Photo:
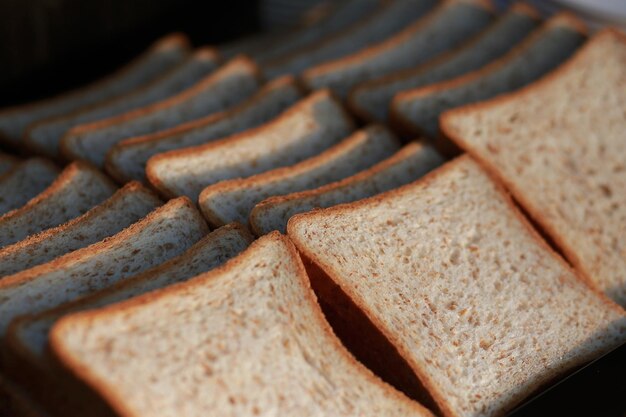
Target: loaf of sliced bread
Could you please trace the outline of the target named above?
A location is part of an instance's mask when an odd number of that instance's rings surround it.
[[[349,93],[348,102],[350,107],[361,119],[383,121],[387,120],[388,116],[389,106],[394,95],[399,92],[446,80],[480,68],[490,62],[506,53],[515,45],[524,39],[540,22],[538,11],[524,3],[515,3],[509,11],[486,29],[463,44],[438,58],[418,67],[404,70],[376,79],[359,84]]]
[[[8,153],[0,152],[0,177],[16,166],[20,161],[18,157]]]
[[[93,244],[117,233],[144,217],[150,212],[158,207],[161,203],[154,193],[135,181],[127,184],[108,199],[79,217],[61,225],[30,236],[23,240],[0,249],[0,277],[16,273],[50,261],[65,254]]]
[[[393,379],[409,369],[420,383],[402,389],[417,392],[422,384],[443,416],[501,416],[543,385],[626,341],[626,313],[602,294],[593,290],[546,244],[518,210],[507,194],[470,157],[464,156],[446,165],[417,182],[367,200],[295,216],[288,223],[289,235],[303,255],[317,268],[319,297],[342,313],[332,316],[339,321],[350,320],[350,311],[367,322],[403,360],[396,370],[373,345],[354,344],[359,356],[374,369]],[[360,339],[367,339],[358,321],[343,327],[348,336],[352,328],[361,330]]]
[[[185,195],[196,202],[200,192],[207,186],[223,180],[249,176],[283,166],[291,165],[319,153],[344,138],[354,130],[353,122],[337,100],[326,89],[314,93],[300,101],[273,120],[261,126],[205,145],[159,154],[149,160],[146,169],[146,174],[151,184],[162,193],[167,196]]]
[[[447,136],[478,159],[505,183],[516,199],[557,245],[569,260],[591,283],[626,308],[626,193],[626,146],[624,133],[626,124],[626,35],[609,29],[596,35],[571,60],[543,79],[516,93],[444,114],[442,125]]]
[[[404,30],[386,40],[336,60],[329,61],[313,67],[303,72],[302,76],[304,83],[312,89],[329,88],[341,97],[345,97],[351,88],[361,82],[383,76],[396,71],[417,66],[452,48],[456,47],[469,37],[478,33],[490,24],[492,17],[491,7],[486,0],[451,0],[445,2],[421,19]]]
[[[385,127],[378,125],[372,125],[356,132],[336,145],[317,155],[294,165],[275,169],[246,178],[241,178],[219,182],[204,189],[199,197],[199,207],[211,225],[218,226],[233,222],[247,223],[250,212],[256,204],[270,197],[282,195],[319,187],[325,184],[343,179],[365,169],[396,152],[401,147],[398,141]]]
[[[523,42],[501,58],[478,70],[459,77],[413,90],[400,93],[393,99],[391,107],[391,118],[399,123],[407,130],[433,138],[439,134],[439,116],[446,110],[487,99],[519,88],[541,77],[569,58],[586,40],[584,24],[574,16],[566,13],[554,16],[538,29]]]
[[[124,140],[111,148],[106,157],[105,166],[107,170],[112,176],[120,181],[126,181],[132,179],[145,180],[145,166],[149,158],[159,153],[199,145],[255,127],[270,120],[275,117],[302,97],[301,89],[293,77],[285,76],[272,81],[263,86],[257,93],[242,103],[233,108],[162,131],[155,133]]]
[[[442,164],[444,160],[432,147],[415,142],[406,145],[392,156],[366,170],[341,180],[313,189],[280,196],[271,197],[258,203],[250,212],[249,220],[252,230],[259,236],[277,230],[284,233],[289,219],[295,214],[355,201],[362,199],[402,186],[419,178],[431,170]]]
[[[49,99],[10,108],[0,110],[0,140],[15,146],[19,145],[26,127],[30,124],[37,121],[71,112],[81,108],[125,93],[130,90],[152,80],[180,63],[190,52],[189,44],[185,36],[180,34],[173,34],[160,39],[142,55],[123,68],[109,76],[97,82],[57,96]]]
[[[323,416],[431,416],[430,412],[385,384],[355,360],[341,344],[324,318],[312,291],[303,265],[291,243],[277,232],[259,240],[237,258],[220,268],[173,287],[100,310],[75,314],[62,319],[51,331],[52,350],[67,369],[99,393],[118,415],[126,417],[183,415],[188,417],[212,415],[229,416],[280,415]]]
[[[48,160],[40,158],[30,158],[21,162],[0,177],[0,216],[25,204],[32,198],[43,191],[52,183],[59,173],[58,167]]]
[[[260,76],[258,68],[252,61],[243,56],[230,61],[189,88],[178,94],[156,103],[109,118],[75,127],[68,131],[61,141],[61,150],[64,156],[71,160],[78,159],[88,160],[98,166],[103,164],[106,153],[113,145],[125,139],[166,129],[225,109],[242,101],[256,91],[260,85]]]

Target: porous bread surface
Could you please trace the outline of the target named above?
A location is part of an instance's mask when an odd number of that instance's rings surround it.
[[[109,197],[115,192],[116,187],[108,177],[90,165],[82,162],[76,162],[67,166],[49,187],[23,206],[6,213],[0,217],[0,248],[17,242],[35,233],[57,226],[83,214]]]
[[[132,179],[143,180],[145,176],[145,166],[149,158],[159,153],[177,149],[199,145],[246,130],[267,122],[279,114],[302,97],[302,93],[300,88],[293,77],[282,77],[266,84],[254,95],[236,107],[156,133],[127,139],[115,145],[107,154],[105,165],[108,171],[116,178],[125,180]]]
[[[47,262],[65,254],[97,242],[115,234],[139,220],[158,207],[161,203],[157,197],[150,191],[136,182],[131,182],[119,190],[111,197],[81,216],[61,225],[30,236],[24,240],[0,249],[0,277],[13,274]]]
[[[239,103],[257,90],[260,84],[258,69],[254,63],[245,57],[239,57],[230,61],[189,88],[176,95],[148,106],[141,108],[110,118],[72,128],[62,139],[61,150],[68,159],[85,159],[98,166],[102,165],[107,151],[114,145],[124,139],[163,130],[225,109]]]
[[[431,416],[429,412],[383,383],[352,358],[334,335],[315,300],[302,264],[292,245],[282,236],[274,234],[254,242],[247,251],[223,267],[166,290],[102,310],[66,317],[51,331],[52,346],[58,356],[103,396],[121,416],[203,416],[207,415],[242,416],[298,415],[305,416]]]
[[[447,134],[461,146],[476,156],[505,183],[520,203],[565,253],[566,257],[594,284],[621,305],[626,306],[626,186],[626,139],[624,135],[626,124],[626,38],[624,34],[608,31],[597,35],[574,57],[551,75],[517,93],[478,105],[447,113],[443,119]]]
[[[292,166],[275,169],[247,178],[219,182],[204,189],[199,198],[199,206],[210,224],[217,226],[233,222],[247,223],[250,211],[258,203],[267,198],[313,188],[348,177],[368,167],[393,154],[400,146],[398,141],[389,130],[379,125],[373,125],[358,131],[320,154]]]
[[[14,144],[19,144],[25,129],[30,123],[71,112],[85,106],[125,93],[130,89],[135,88],[153,79],[181,62],[189,54],[189,46],[186,38],[180,34],[175,34],[164,37],[158,41],[142,55],[123,68],[103,79],[87,86],[41,101],[0,110],[0,137]]]
[[[167,195],[185,195],[196,202],[200,192],[207,186],[223,180],[249,176],[283,166],[295,164],[322,151],[347,136],[354,128],[353,123],[339,102],[334,99],[326,89],[314,93],[300,101],[273,120],[254,129],[211,143],[178,151],[172,151],[157,155],[149,160],[146,168],[148,179],[157,189]]]
[[[439,117],[444,111],[467,104],[487,99],[520,88],[546,74],[568,59],[580,46],[586,38],[579,28],[580,22],[568,15],[562,14],[552,18],[526,40],[500,59],[476,71],[454,79],[415,90],[404,92],[397,95],[392,102],[392,112],[396,113],[401,120],[405,120],[422,133],[430,137],[435,137],[439,132]]]
[[[509,197],[468,157],[461,157],[436,171],[424,180],[361,202],[296,216],[288,224],[289,235],[301,252],[324,270],[386,336],[425,385],[446,416],[501,416],[544,383],[626,341],[626,315],[622,309],[588,287],[561,258],[556,255],[517,211]]]
[[[166,98],[191,86],[217,67],[218,63],[217,56],[214,52],[205,48],[198,51],[178,65],[164,73],[150,82],[111,99],[78,109],[76,111],[59,116],[42,120],[30,125],[25,132],[24,143],[31,148],[50,156],[58,156],[60,141],[64,133],[74,126],[114,116],[139,107],[147,105]]]
[[[460,44],[469,37],[483,29],[492,21],[492,15],[481,0],[447,1],[417,22],[391,38],[350,55],[315,66],[303,72],[302,79],[311,89],[330,88],[341,97],[345,97],[350,89],[360,82],[376,78],[403,69],[421,64],[441,53]]]
[[[13,155],[4,152],[0,152],[0,177],[7,172],[16,166],[20,162],[19,158]]]
[[[368,197],[402,186],[419,178],[445,161],[432,147],[419,143],[413,142],[405,146],[393,155],[368,169],[339,181],[313,189],[269,198],[260,202],[250,212],[250,225],[257,235],[263,235],[275,230],[286,233],[287,222],[295,214],[310,211],[316,208],[324,208],[355,201]]]
[[[389,104],[396,93],[452,78],[477,69],[508,52],[512,47],[524,39],[537,25],[539,21],[533,10],[528,7],[518,3],[512,7],[509,12],[465,43],[436,59],[417,67],[393,73],[387,76],[362,83],[356,86],[349,96],[349,102],[352,108],[365,119],[385,121],[388,117]]]
[[[20,163],[0,177],[0,216],[25,204],[32,198],[41,192],[51,184],[59,173],[59,169],[51,162],[45,159],[39,158],[29,158]]]
[[[35,313],[52,308],[63,303],[107,287],[125,278],[136,274],[180,254],[207,233],[206,224],[191,202],[185,198],[172,200],[121,232],[102,241],[70,253],[49,262],[0,279],[0,334],[4,335],[11,320],[21,315]]]

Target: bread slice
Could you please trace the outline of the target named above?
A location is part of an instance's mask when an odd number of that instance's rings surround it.
[[[400,31],[431,9],[436,2],[435,0],[398,0],[383,3],[375,10],[363,18],[338,33],[330,35],[313,45],[279,57],[268,62],[264,66],[264,70],[268,77],[272,77],[292,73],[298,73],[312,66],[347,55],[370,45],[381,41]]]
[[[353,123],[341,105],[327,90],[313,93],[290,108],[273,120],[261,126],[208,144],[176,151],[171,151],[154,156],[147,162],[146,173],[149,181],[158,190],[166,196],[185,195],[196,201],[201,190],[209,185],[223,180],[249,176],[283,166],[291,165],[317,154],[345,137],[355,129]]]
[[[179,63],[188,55],[190,48],[187,38],[181,34],[173,34],[160,39],[144,53],[124,67],[104,79],[49,99],[14,107],[4,109],[0,111],[0,140],[14,146],[19,145],[25,129],[28,125],[36,121],[72,112],[83,107],[117,96],[154,79],[164,72],[169,70]]]
[[[0,334],[4,336],[10,321],[19,316],[40,312],[112,285],[116,282],[159,264],[181,253],[207,233],[206,224],[192,202],[183,197],[173,200],[158,208],[143,219],[115,235],[102,241],[67,254],[52,261],[0,279]]]
[[[0,152],[0,177],[9,171],[17,165],[21,161],[18,157],[8,153]]]
[[[318,275],[321,299],[339,308],[356,309],[392,346],[427,390],[444,416],[501,416],[538,388],[626,341],[626,313],[602,294],[593,290],[545,243],[517,209],[506,193],[468,156],[451,162],[420,181],[370,199],[355,203],[295,216],[288,224],[289,235],[305,258],[310,260],[325,275]],[[394,375],[403,374],[383,359],[375,369]],[[384,358],[374,345],[369,347],[362,345],[360,349]],[[353,322],[350,326],[356,329],[360,323]]]
[[[186,90],[165,100],[106,119],[75,127],[66,133],[61,142],[61,150],[64,156],[71,160],[78,159],[88,160],[98,166],[102,166],[107,151],[114,145],[124,139],[166,129],[225,109],[240,102],[256,91],[260,84],[260,76],[258,68],[252,61],[243,56],[230,61]]]
[[[0,248],[19,241],[31,235],[49,228],[57,226],[83,214],[109,197],[115,192],[116,187],[108,177],[90,165],[82,162],[76,162],[67,166],[50,186],[23,206],[6,213],[0,217]]]
[[[161,204],[160,200],[149,190],[135,181],[127,184],[108,199],[79,217],[61,225],[30,236],[16,243],[0,249],[0,277],[16,273],[50,261],[63,255],[95,243],[119,232],[142,218]]]
[[[444,115],[443,124],[446,134],[460,146],[478,158],[485,166],[505,183],[516,199],[557,245],[569,260],[591,283],[626,308],[626,242],[623,237],[626,226],[626,150],[624,142],[626,95],[626,34],[608,29],[596,35],[571,60],[543,79],[516,93],[473,106],[464,107]]]
[[[569,58],[581,45],[586,40],[584,23],[569,13],[562,13],[550,19],[523,42],[501,58],[478,70],[456,78],[398,94],[392,101],[391,112],[392,119],[399,121],[405,129],[433,138],[439,133],[439,116],[448,109],[483,100],[517,89],[541,77]]]
[[[310,416],[432,416],[427,410],[384,384],[351,356],[336,338],[317,304],[302,264],[292,244],[276,232],[259,240],[240,256],[223,267],[162,291],[104,309],[70,316],[63,319],[52,329],[51,342],[54,352],[69,370],[99,393],[118,415],[126,417],[143,416],[248,416],[268,414]],[[179,314],[168,314],[173,309]]]
[[[58,157],[60,139],[71,128],[78,125],[111,117],[164,99],[189,87],[215,69],[218,64],[218,56],[214,49],[207,48],[201,48],[183,62],[151,81],[108,100],[58,116],[42,120],[28,126],[23,139],[25,145],[30,149],[51,157]]]
[[[432,147],[421,143],[413,142],[406,145],[393,155],[368,169],[346,178],[317,188],[285,195],[267,198],[256,205],[250,212],[249,220],[252,230],[259,236],[269,233],[276,230],[284,233],[289,219],[295,214],[355,201],[365,198],[402,186],[419,178],[445,161]]]
[[[538,11],[524,3],[515,3],[509,11],[487,28],[460,46],[434,60],[422,65],[359,84],[349,93],[348,100],[350,107],[361,119],[368,120],[387,121],[389,106],[394,95],[399,92],[446,80],[480,68],[495,59],[503,55],[527,36],[540,22]]]
[[[358,83],[392,73],[396,71],[417,66],[460,44],[469,37],[476,34],[489,25],[492,20],[491,6],[484,0],[451,0],[443,3],[426,16],[399,33],[384,41],[347,56],[312,67],[302,73],[303,82],[312,89],[329,88],[341,97],[345,97],[350,89]]]
[[[12,169],[0,176],[0,216],[25,204],[32,198],[41,192],[51,184],[59,173],[58,167],[48,160],[40,158],[29,158],[18,164]]]
[[[401,147],[398,141],[385,127],[378,125],[372,125],[356,132],[336,145],[317,155],[294,165],[275,169],[246,178],[241,178],[219,182],[204,189],[199,197],[199,205],[205,217],[211,225],[218,226],[233,222],[247,223],[250,211],[258,203],[270,197],[282,195],[313,188],[345,178],[367,168],[392,154]]]
[[[177,149],[199,145],[255,127],[270,120],[302,97],[302,90],[293,77],[285,76],[272,81],[263,86],[257,93],[242,103],[233,108],[162,131],[155,133],[124,140],[111,148],[106,157],[105,166],[108,172],[115,178],[121,181],[132,179],[145,180],[145,166],[149,158],[159,153]]]

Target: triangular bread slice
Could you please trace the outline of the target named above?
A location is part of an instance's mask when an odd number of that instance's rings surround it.
[[[50,261],[65,254],[97,242],[115,234],[146,216],[150,212],[158,207],[161,203],[154,193],[136,182],[130,182],[120,189],[111,197],[81,216],[61,225],[30,236],[16,243],[0,249],[0,277],[16,273]]]
[[[0,216],[25,204],[32,198],[43,191],[52,183],[59,173],[58,167],[49,160],[41,158],[30,158],[21,162],[0,177]]]
[[[51,344],[54,352],[68,370],[95,390],[120,415],[126,417],[184,415],[188,417],[212,415],[228,416],[281,415],[316,416],[433,416],[430,412],[385,384],[355,360],[341,344],[326,321],[311,289],[304,267],[293,246],[285,237],[275,233],[260,239],[238,257],[218,269],[167,289],[103,309],[69,316],[61,320],[51,331]]]
[[[592,283],[626,308],[626,176],[626,145],[624,133],[626,125],[626,34],[610,29],[595,35],[571,60],[543,79],[516,93],[444,114],[442,125],[447,136],[478,159],[505,183],[516,199],[565,254],[569,261]]]
[[[35,233],[57,226],[81,215],[111,196],[117,188],[107,176],[87,163],[81,162],[76,162],[67,166],[50,186],[23,206],[6,213],[0,217],[0,248],[19,241]]]
[[[283,166],[291,165],[319,153],[344,138],[354,130],[353,122],[341,105],[326,89],[314,93],[298,102],[272,121],[253,129],[203,145],[159,154],[149,160],[146,169],[147,178],[154,187],[166,196],[186,195],[196,202],[200,192],[207,186],[223,180],[249,176]]]
[[[60,139],[71,127],[111,117],[158,101],[180,92],[189,87],[215,69],[218,65],[218,56],[214,49],[202,48],[180,64],[148,83],[108,100],[59,116],[42,120],[28,126],[23,137],[24,145],[33,150],[51,157],[58,157]]]
[[[16,166],[21,161],[18,157],[8,153],[0,152],[0,177],[9,171]]]
[[[459,77],[413,90],[400,93],[394,97],[391,107],[391,118],[401,124],[404,129],[433,138],[439,134],[439,116],[448,109],[483,100],[520,88],[544,75],[569,58],[586,40],[584,23],[569,13],[562,13],[553,17],[521,43],[499,59],[480,69]]]
[[[189,54],[190,46],[186,37],[181,34],[173,34],[160,39],[144,53],[121,69],[101,80],[80,88],[59,95],[55,97],[37,102],[0,110],[0,140],[15,146],[19,145],[25,128],[31,123],[51,117],[62,115],[92,104],[120,95],[153,79],[177,65]]]
[[[372,125],[356,132],[336,145],[317,155],[294,165],[275,169],[246,178],[221,181],[204,189],[199,197],[199,206],[210,225],[219,226],[233,222],[247,224],[249,213],[256,204],[270,197],[292,193],[321,186],[350,176],[390,156],[400,148],[400,143],[389,130],[379,125]]]
[[[242,103],[233,108],[162,131],[155,133],[127,139],[113,146],[107,154],[105,165],[107,172],[120,181],[126,181],[132,179],[145,180],[145,166],[149,158],[159,153],[199,145],[255,127],[272,119],[301,98],[303,93],[301,88],[293,77],[285,76],[272,81],[266,84],[254,95]]]
[[[329,88],[341,97],[345,97],[351,88],[361,82],[383,76],[396,71],[417,66],[452,48],[456,47],[469,37],[478,33],[492,22],[492,13],[490,3],[484,0],[450,0],[443,3],[417,22],[384,41],[344,57],[315,66],[302,73],[303,82],[312,89]]]
[[[316,267],[318,284],[313,284],[322,299],[341,314],[332,317],[349,324],[342,329],[360,331],[359,340],[368,339],[360,325],[367,322],[348,318],[352,313],[361,315],[403,361],[404,365],[396,370],[378,349],[376,343],[355,345],[363,360],[388,378],[394,378],[409,370],[427,390],[443,416],[501,416],[540,387],[626,341],[626,313],[602,294],[591,289],[564,260],[554,253],[518,210],[508,195],[471,158],[464,156],[444,166],[417,182],[367,200],[295,216],[288,223],[288,234],[303,255]],[[403,386],[409,392],[419,388]]]
[[[211,113],[223,110],[239,103],[257,90],[261,83],[259,70],[255,63],[245,57],[239,57],[228,62],[189,88],[178,94],[156,103],[109,118],[74,127],[67,132],[61,142],[61,150],[64,156],[71,160],[78,159],[88,160],[98,166],[102,166],[107,151],[114,145],[124,139],[170,128],[179,124],[203,117]]]
[[[515,3],[508,12],[483,31],[458,47],[434,60],[422,65],[359,84],[349,93],[348,100],[351,109],[363,120],[370,120],[385,121],[388,117],[389,106],[394,95],[399,92],[450,79],[471,71],[476,70],[508,52],[515,45],[522,41],[538,24],[540,20],[538,12],[529,5],[522,3]]]
[[[406,145],[393,155],[368,169],[346,178],[317,188],[285,195],[267,198],[256,205],[250,212],[249,220],[252,230],[259,236],[275,231],[286,232],[287,222],[293,215],[313,210],[317,208],[325,208],[366,198],[404,185],[417,179],[443,163],[444,159],[431,147],[422,143],[413,142]]]

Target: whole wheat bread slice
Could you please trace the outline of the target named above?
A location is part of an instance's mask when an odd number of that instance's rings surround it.
[[[573,265],[594,285],[623,306],[626,306],[626,194],[626,145],[624,133],[626,126],[626,34],[609,30],[597,34],[569,61],[543,79],[513,94],[444,114],[443,123],[446,135],[477,158],[505,183],[516,199],[557,245]]]
[[[361,315],[403,361],[404,367],[393,370],[392,360],[372,346],[355,343],[362,359],[372,367],[392,378],[410,370],[428,391],[443,416],[502,416],[531,393],[560,376],[626,341],[626,313],[602,294],[593,290],[546,244],[518,210],[505,191],[486,174],[475,161],[466,156],[453,161],[417,182],[370,199],[296,216],[288,224],[289,235],[303,255],[317,267],[319,284],[313,284],[323,301],[347,315],[334,317],[351,323],[343,329],[360,329],[360,341],[368,337],[345,309]],[[404,387],[409,393],[419,387]]]
[[[161,203],[154,193],[135,181],[127,184],[108,199],[79,217],[61,225],[30,236],[16,243],[0,249],[0,277],[16,273],[50,261],[65,254],[93,244],[117,233],[144,217],[151,211],[157,208]]]
[[[61,150],[64,156],[71,160],[78,159],[85,159],[100,167],[103,163],[106,153],[113,145],[127,138],[167,129],[227,108],[239,103],[257,90],[260,84],[260,76],[258,68],[252,61],[245,57],[239,57],[230,61],[189,88],[178,94],[156,103],[109,118],[75,127],[68,131],[61,141]]]
[[[36,121],[72,112],[82,107],[102,101],[124,93],[154,79],[164,72],[172,68],[183,60],[188,54],[190,49],[188,41],[184,35],[178,34],[173,34],[160,39],[144,53],[124,67],[103,79],[78,89],[41,101],[0,110],[0,140],[15,146],[19,145],[25,129],[28,125]]]
[[[404,30],[382,42],[363,49],[350,55],[315,66],[301,73],[304,83],[312,89],[329,88],[341,97],[345,97],[352,87],[361,82],[383,76],[396,71],[417,66],[452,48],[456,47],[469,37],[476,34],[489,25],[492,19],[491,7],[486,0],[451,0],[443,3],[421,19]]]
[[[0,152],[0,177],[9,171],[17,165],[21,161],[18,157],[8,153]]]
[[[562,13],[551,18],[524,41],[501,58],[478,70],[459,77],[413,90],[400,93],[393,99],[391,107],[391,117],[400,123],[406,129],[433,138],[439,134],[439,116],[446,110],[487,99],[520,88],[544,75],[569,58],[582,44],[586,40],[584,24],[574,16],[567,13]]]
[[[105,166],[108,172],[115,178],[121,181],[132,179],[145,180],[145,166],[149,158],[159,153],[199,145],[255,127],[270,120],[302,97],[301,89],[293,77],[285,76],[272,81],[263,86],[257,93],[242,103],[233,108],[162,131],[155,133],[124,140],[112,147],[106,157]]]
[[[291,243],[276,232],[259,240],[241,255],[223,267],[167,289],[97,311],[76,314],[63,319],[52,329],[51,342],[54,352],[71,372],[98,392],[117,414],[124,417],[185,415],[189,417],[212,415],[228,416],[279,415],[324,416],[432,416],[427,410],[386,385],[353,358],[336,338],[317,304],[302,263]],[[141,326],[142,332],[130,331],[136,326]],[[178,314],[168,314],[173,308]]]
[[[82,162],[76,162],[67,166],[50,186],[23,206],[6,213],[0,217],[0,248],[19,241],[35,233],[57,226],[81,215],[111,196],[117,188],[108,177],[90,165]]]
[[[218,64],[218,54],[210,48],[201,48],[183,62],[151,81],[134,89],[129,89],[126,93],[93,105],[81,108],[73,112],[39,121],[29,125],[25,132],[24,143],[28,148],[51,157],[58,157],[60,139],[69,129],[75,126],[111,117],[158,101],[180,92],[191,86],[216,68]]]
[[[260,202],[251,210],[249,218],[250,225],[255,234],[261,236],[275,230],[286,233],[287,222],[295,214],[355,201],[365,198],[402,186],[419,178],[431,170],[443,163],[444,159],[431,147],[418,142],[413,142],[406,145],[393,155],[368,169],[346,178],[314,189],[269,198]]]
[[[386,76],[359,84],[352,90],[348,97],[349,106],[361,119],[383,121],[387,120],[390,102],[396,93],[456,77],[479,68],[508,52],[510,48],[522,41],[539,23],[539,15],[535,9],[523,3],[515,3],[509,11],[487,28],[463,44],[438,58],[423,65],[394,73]]]
[[[401,147],[398,141],[385,127],[378,125],[372,125],[356,132],[336,145],[317,155],[294,165],[275,169],[246,178],[221,181],[204,189],[199,197],[199,207],[211,225],[218,226],[233,222],[247,223],[250,212],[256,204],[270,197],[282,195],[319,187],[325,184],[343,179],[365,169],[391,155]]]
[[[0,177],[0,216],[25,204],[32,198],[41,192],[51,184],[57,176],[59,172],[58,167],[48,160],[41,158],[29,158],[18,164]]]
[[[146,169],[147,178],[153,186],[166,196],[186,195],[196,202],[201,190],[209,185],[223,180],[249,176],[276,168],[293,164],[312,156],[333,145],[353,131],[354,124],[338,101],[334,99],[328,91],[318,91],[303,99],[271,121],[256,128],[200,146],[159,154],[149,160]]]

